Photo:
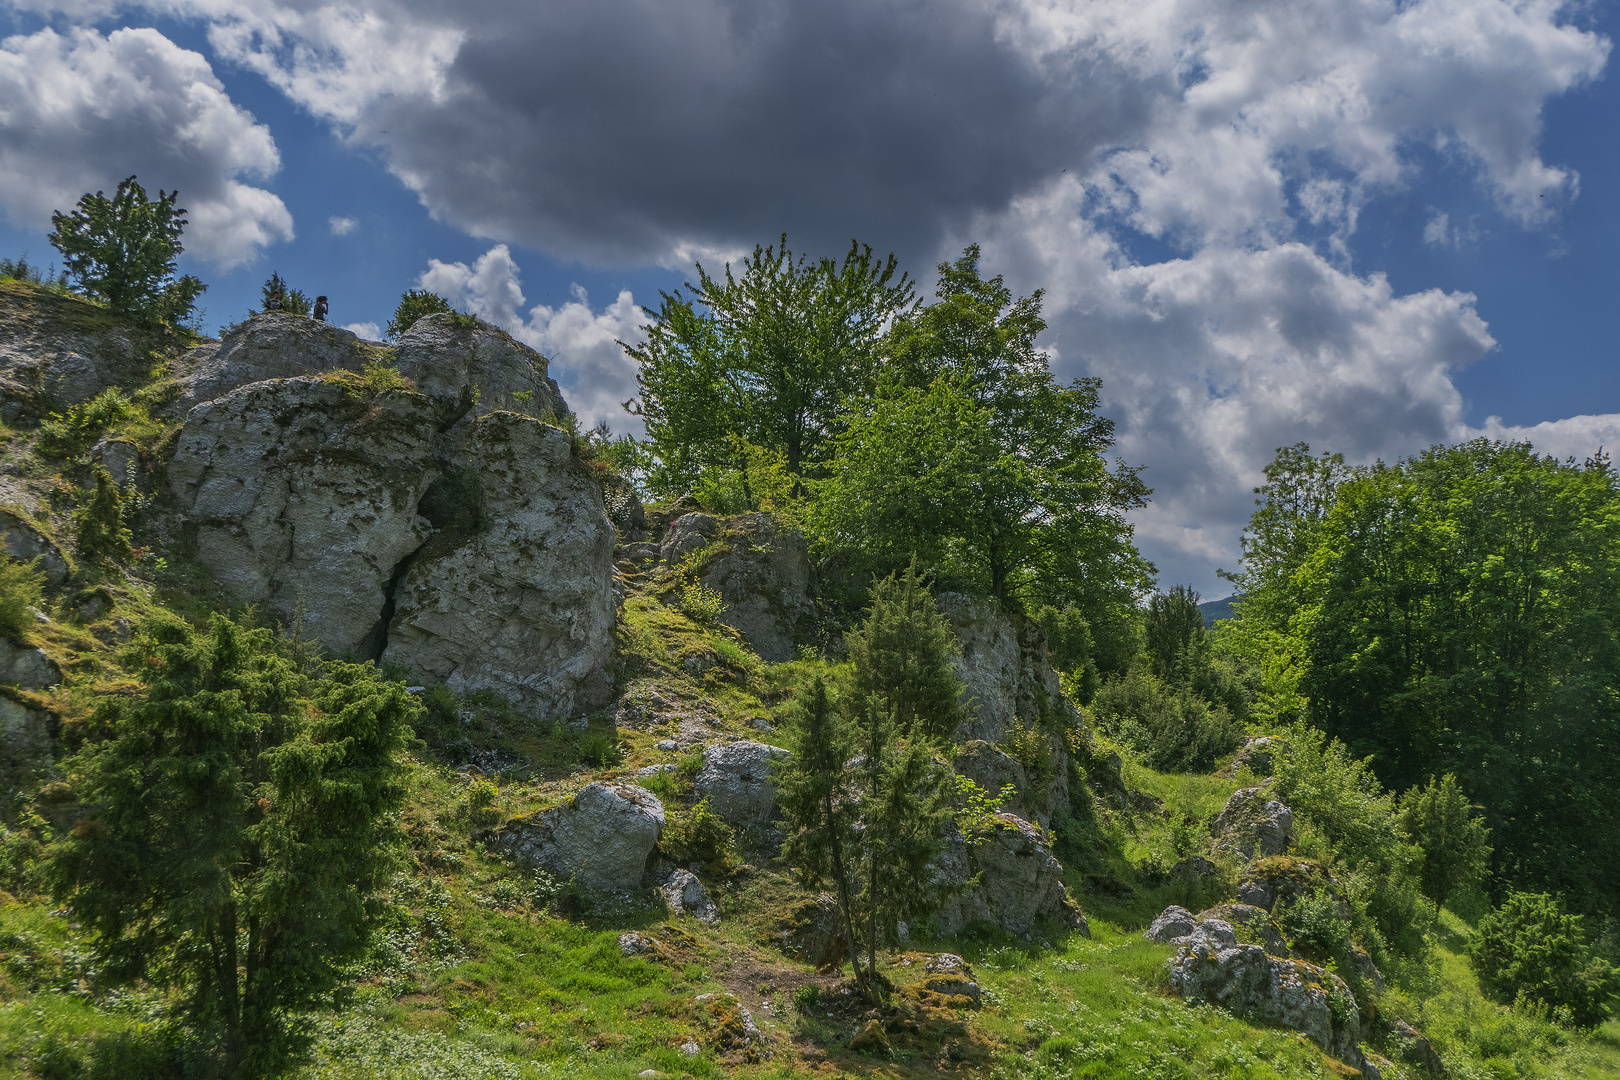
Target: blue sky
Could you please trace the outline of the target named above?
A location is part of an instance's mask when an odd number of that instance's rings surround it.
[[[1301,0],[1284,8],[1229,0],[942,0],[925,11],[891,0],[604,0],[591,6],[480,0],[450,9],[421,0],[151,0],[0,0],[0,253],[49,264],[48,212],[134,171],[151,187],[178,187],[194,215],[185,267],[207,281],[206,329],[239,320],[270,270],[331,301],[334,322],[384,324],[402,289],[429,285],[542,349],[578,411],[623,429],[634,373],[613,339],[634,337],[641,305],[684,280],[695,257],[715,265],[785,231],[800,250],[838,254],[857,235],[930,284],[932,265],[972,241],[1019,292],[1046,288],[1052,363],[1063,376],[1101,375],[1122,458],[1141,467],[1157,495],[1137,522],[1141,547],[1172,580],[1221,595],[1215,567],[1232,567],[1256,476],[1276,446],[1303,440],[1362,461],[1480,434],[1528,439],[1560,456],[1620,444],[1620,259],[1620,99],[1609,56],[1616,5],[1489,0]]]

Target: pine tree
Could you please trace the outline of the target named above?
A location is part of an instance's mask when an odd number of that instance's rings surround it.
[[[1438,780],[1431,779],[1426,787],[1410,789],[1400,800],[1400,821],[1408,837],[1421,851],[1418,868],[1422,892],[1441,907],[1460,889],[1478,882],[1486,871],[1491,852],[1488,829],[1482,818],[1478,817],[1454,775],[1448,773]]]
[[[207,288],[193,276],[175,277],[177,256],[182,253],[181,235],[187,223],[186,210],[176,207],[177,192],[160,192],[157,200],[148,200],[145,191],[133,175],[120,183],[111,200],[100,191],[82,196],[72,213],[53,213],[50,242],[62,253],[66,267],[86,295],[105,302],[112,311],[149,323],[176,325],[191,314],[196,298]]]
[[[123,496],[107,469],[97,467],[94,472],[95,490],[89,503],[77,512],[76,533],[79,550],[86,558],[107,560],[118,562],[130,558],[131,535],[123,522]]]
[[[863,715],[869,704],[877,707],[898,737],[949,738],[961,718],[963,686],[954,669],[955,644],[949,626],[936,609],[933,597],[913,562],[899,577],[891,576],[876,583],[870,613],[862,625],[845,637],[855,670],[854,701],[856,715]]]

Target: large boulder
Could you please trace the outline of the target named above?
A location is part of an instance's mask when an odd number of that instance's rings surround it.
[[[812,573],[807,543],[801,534],[781,527],[771,515],[757,512],[726,521],[719,551],[704,564],[699,577],[703,584],[718,591],[725,606],[719,620],[740,632],[751,647],[764,661],[781,662],[795,658],[796,644],[813,625],[816,613],[812,593]],[[678,520],[664,546],[669,553],[684,552],[688,543],[711,536],[696,525],[685,527],[688,518],[703,518],[707,515],[688,515]]]
[[[671,566],[677,565],[688,555],[706,545],[720,533],[722,527],[719,519],[709,514],[693,511],[682,515],[671,522],[660,545],[660,557]]]
[[[1238,1015],[1303,1032],[1324,1050],[1355,1068],[1361,1065],[1359,1008],[1349,987],[1336,974],[1307,962],[1272,957],[1259,945],[1237,945],[1221,948],[1204,939],[1183,946],[1169,964],[1172,987],[1184,998],[1218,1005]]]
[[[0,544],[5,552],[13,558],[25,562],[38,559],[38,568],[51,585],[61,585],[71,573],[72,564],[60,547],[32,522],[16,511],[0,508]]]
[[[1289,745],[1283,740],[1274,736],[1246,737],[1237,754],[1224,774],[1235,776],[1245,767],[1258,777],[1268,777],[1274,774],[1278,759],[1289,751]]]
[[[776,802],[770,775],[771,762],[789,757],[789,750],[751,741],[712,744],[703,751],[704,765],[693,778],[692,787],[695,795],[708,801],[710,809],[729,824],[740,829],[756,829],[768,826],[776,814]]]
[[[1281,930],[1268,911],[1261,907],[1240,903],[1224,903],[1205,910],[1194,917],[1199,922],[1217,920],[1233,927],[1241,939],[1247,939],[1247,943],[1260,944],[1269,955],[1287,958],[1293,955]]]
[[[1247,859],[1281,855],[1286,851],[1292,835],[1293,812],[1284,804],[1267,796],[1265,787],[1242,788],[1232,795],[1216,818],[1211,828],[1215,851],[1232,851]]]
[[[1011,814],[1000,812],[974,844],[953,828],[944,852],[934,866],[938,881],[949,886],[960,886],[978,878],[977,883],[947,900],[937,915],[939,932],[950,936],[976,923],[986,923],[1017,934],[1027,933],[1043,920],[1050,920],[1090,937],[1084,913],[1066,896],[1062,866],[1052,854],[1039,828]]]
[[[25,690],[41,690],[58,684],[62,677],[61,669],[41,649],[12,642],[4,637],[0,637],[0,684],[10,685]]]
[[[1252,862],[1237,883],[1237,898],[1241,903],[1269,911],[1281,900],[1291,904],[1318,892],[1324,892],[1336,899],[1343,918],[1349,921],[1350,911],[1341,886],[1322,865],[1313,861],[1285,856],[1273,856]]]
[[[1143,934],[1147,939],[1156,943],[1186,945],[1206,942],[1216,948],[1229,947],[1237,943],[1235,931],[1229,923],[1219,919],[1195,916],[1180,906],[1170,905],[1157,917]]]
[[[568,802],[528,817],[511,820],[501,829],[497,843],[521,864],[543,869],[561,881],[572,881],[593,895],[630,893],[639,887],[666,820],[661,802],[650,792],[637,786],[596,782],[589,785]]]
[[[226,591],[239,601],[263,605],[284,624],[303,603],[306,633],[335,654],[374,658],[379,654],[390,590],[402,563],[431,537],[432,525],[416,508],[436,474],[432,463],[437,427],[431,403],[419,395],[400,391],[363,399],[337,383],[306,377],[256,383],[191,410],[169,468],[170,487],[180,508],[197,527],[197,556]]]
[[[123,320],[85,301],[11,283],[0,285],[0,418],[9,423],[24,415],[39,417],[90,400],[111,387],[136,387],[145,382],[151,363],[143,343]]]
[[[445,313],[421,318],[395,342],[396,365],[402,374],[412,379],[420,391],[435,400],[448,403],[457,415],[471,410],[475,415],[495,411],[510,411],[555,422],[570,412],[556,383],[549,377],[547,360],[541,354],[511,338],[506,332],[469,316]]]
[[[495,690],[525,714],[543,719],[575,716],[608,702],[611,686],[604,667],[612,654],[615,610],[612,594],[613,527],[606,518],[599,489],[587,468],[574,458],[570,437],[562,430],[517,413],[501,412],[463,420],[452,433],[455,448],[441,461],[439,475],[457,491],[435,491],[421,508],[436,517],[432,539],[411,561],[393,595],[382,660],[400,665],[414,682],[443,682],[461,692]]]
[[[0,693],[0,765],[18,764],[36,768],[49,765],[54,757],[56,724],[51,714],[13,697],[6,690]]]
[[[241,387],[268,380],[318,374],[335,370],[360,371],[368,355],[355,333],[324,322],[280,312],[266,312],[229,328],[217,344],[208,341],[189,352],[182,362],[191,372],[182,379],[179,393],[167,411],[182,417],[195,405],[220,398]]]

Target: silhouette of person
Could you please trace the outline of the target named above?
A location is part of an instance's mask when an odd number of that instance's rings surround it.
[[[312,316],[315,321],[325,322],[328,309],[328,302],[326,296],[318,296],[316,299]]]

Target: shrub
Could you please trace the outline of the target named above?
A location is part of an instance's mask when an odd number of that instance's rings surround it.
[[[1122,677],[1105,682],[1094,695],[1092,707],[1098,723],[1107,735],[1132,747],[1149,767],[1160,771],[1203,772],[1211,769],[1218,758],[1238,747],[1243,731],[1223,706],[1210,706],[1185,687],[1171,688],[1146,671],[1134,667]]]
[[[1491,851],[1488,828],[1475,814],[1468,798],[1451,773],[1438,780],[1431,779],[1427,787],[1411,789],[1401,798],[1399,808],[1400,823],[1407,836],[1420,852],[1418,871],[1424,894],[1439,905],[1444,905],[1454,892],[1477,884],[1484,877]]]
[[[792,995],[792,1001],[795,1008],[801,1013],[810,1014],[817,1010],[819,1006],[820,990],[817,985],[805,985],[797,988]]]
[[[386,328],[386,335],[393,340],[407,332],[416,321],[428,315],[451,312],[452,308],[446,298],[425,290],[412,289],[403,294],[394,314]]]
[[[1608,1000],[1620,991],[1620,973],[1586,947],[1581,916],[1565,913],[1558,898],[1548,894],[1514,893],[1497,909],[1482,919],[1468,950],[1483,988],[1500,1002],[1540,1002],[1582,1028],[1594,1027],[1606,1020]]]
[[[109,427],[129,416],[136,408],[123,392],[116,388],[109,388],[90,401],[70,407],[65,414],[53,414],[41,423],[36,449],[43,455],[56,458],[70,458],[84,452]]]
[[[623,749],[611,731],[588,731],[581,736],[574,749],[574,758],[578,763],[603,768],[617,766],[623,759]]]
[[[469,821],[476,826],[492,825],[499,817],[499,812],[495,805],[499,792],[497,786],[491,781],[480,779],[473,782],[469,787],[466,799],[469,815]]]
[[[0,636],[18,638],[33,621],[31,610],[40,603],[44,579],[43,572],[37,568],[38,559],[20,563],[0,551]],[[4,534],[0,534],[0,541],[4,541]]]
[[[1320,958],[1337,958],[1347,954],[1351,943],[1351,928],[1339,901],[1326,891],[1319,889],[1298,898],[1291,903],[1285,898],[1277,903],[1274,917],[1296,945]]]
[[[95,489],[88,503],[76,513],[77,542],[80,553],[88,558],[120,562],[129,559],[131,537],[123,522],[123,496],[107,471],[98,467],[94,471]]]
[[[702,863],[706,870],[728,875],[733,868],[733,855],[735,848],[735,834],[733,828],[709,808],[708,800],[704,799],[688,810],[671,811],[667,814],[665,828],[659,840],[659,847],[669,858],[679,864]]]
[[[708,587],[692,579],[682,587],[680,605],[683,612],[696,623],[705,626],[713,626],[717,624],[725,608],[719,591]]]

